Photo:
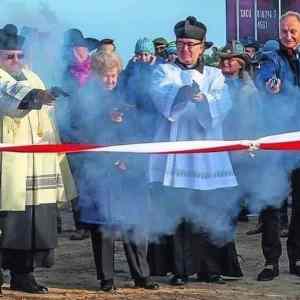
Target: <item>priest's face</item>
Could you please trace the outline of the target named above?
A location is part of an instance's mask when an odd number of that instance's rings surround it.
[[[23,60],[24,56],[23,51],[19,50],[0,50],[0,67],[4,70],[10,74],[20,73],[23,67]]]
[[[196,64],[199,58],[203,55],[205,48],[204,41],[200,41],[195,39],[183,38],[178,38],[176,41],[177,53],[179,61],[183,64],[187,65],[191,65]]]
[[[300,20],[299,20],[294,16],[288,16],[284,18],[283,18],[280,23],[280,41],[282,45],[289,49],[295,49],[300,43]]]

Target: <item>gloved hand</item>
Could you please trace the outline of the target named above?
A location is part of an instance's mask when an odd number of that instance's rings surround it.
[[[51,93],[49,90],[39,90],[36,95],[36,98],[39,103],[43,105],[45,105],[52,106],[56,99]]]
[[[193,98],[194,90],[192,86],[188,85],[181,87],[178,91],[177,96],[176,94],[176,98],[178,98],[182,101],[187,101]]]

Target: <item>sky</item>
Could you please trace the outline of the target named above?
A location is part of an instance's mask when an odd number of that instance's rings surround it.
[[[208,29],[207,40],[213,41],[216,45],[221,46],[225,44],[225,0],[182,0],[178,1],[170,0],[159,1],[157,0],[85,0],[1,0],[1,25],[8,23],[14,23],[19,26],[25,25],[36,26],[43,30],[59,30],[63,31],[73,27],[79,28],[87,36],[94,37],[99,39],[106,38],[112,38],[116,41],[119,52],[124,59],[128,59],[132,54],[136,40],[141,37],[148,37],[152,39],[159,36],[163,36],[169,40],[174,40],[173,28],[176,23],[190,15],[194,15],[202,22],[207,25]],[[59,24],[59,28],[53,25],[53,23]]]

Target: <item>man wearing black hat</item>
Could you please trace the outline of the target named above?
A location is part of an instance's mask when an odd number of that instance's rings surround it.
[[[0,228],[1,232],[0,251],[2,262],[2,267],[10,270],[11,278],[10,285],[11,289],[27,292],[44,294],[48,292],[47,288],[37,283],[33,274],[34,266],[49,267],[54,263],[54,249],[57,244],[57,207],[56,202],[63,196],[75,197],[75,191],[73,181],[70,186],[69,195],[65,195],[66,190],[63,189],[61,158],[55,154],[37,154],[30,153],[26,154],[2,153],[1,166],[1,181]],[[45,88],[39,77],[24,66],[23,61],[24,54],[22,48],[24,38],[18,34],[16,26],[9,24],[0,30],[0,119],[2,128],[1,133],[1,142],[11,144],[25,144],[56,143],[56,129],[50,114],[51,106],[55,99],[51,92]],[[68,166],[66,170],[70,174]]]
[[[169,232],[174,232],[170,238],[171,242],[166,253],[167,258],[160,260],[158,256],[163,254],[156,251],[157,247],[153,244],[148,257],[155,273],[161,275],[169,271],[173,272],[174,276],[170,283],[174,285],[183,285],[188,281],[188,276],[197,272],[201,281],[224,283],[221,275],[229,275],[220,254],[220,249],[211,243],[210,234],[216,234],[213,238],[221,238],[213,227],[213,222],[217,217],[217,209],[212,209],[214,201],[218,199],[221,207],[223,194],[237,185],[228,154],[227,152],[215,154],[171,154],[162,156],[158,155],[152,156],[150,160],[150,179],[154,186],[153,191],[156,210],[159,220],[153,223],[154,231],[156,225],[167,226]],[[220,70],[213,67],[205,66],[203,62],[203,54],[208,45],[205,40],[206,32],[206,26],[198,21],[194,16],[177,23],[174,29],[176,35],[177,59],[174,64],[162,64],[154,70],[151,86],[153,101],[160,115],[154,141],[175,141],[213,139],[222,139],[222,121],[232,105],[224,82],[224,78]],[[242,276],[235,255],[225,261],[232,266],[230,276]],[[173,259],[168,266],[160,262],[167,262],[171,252]],[[211,218],[211,222],[206,223],[208,214]],[[161,250],[165,247],[161,243]]]
[[[92,72],[92,62],[90,52],[96,49],[100,46],[100,42],[97,39],[84,37],[83,33],[79,29],[73,28],[66,31],[64,35],[63,55],[65,67],[62,80],[64,89],[67,91],[70,96],[64,99],[67,101],[60,101],[58,104],[57,117],[61,138],[63,142],[75,142],[80,140],[79,133],[80,129],[78,126],[82,117],[84,118],[87,116],[83,116],[79,105],[80,101],[79,96],[81,90],[90,80]],[[70,237],[71,240],[81,240],[89,238],[89,231],[85,229],[79,221],[79,211],[77,205],[78,197],[72,201],[72,207],[75,226],[75,231]],[[81,167],[81,160],[79,156],[68,155],[68,157],[74,178],[78,187],[79,185],[79,171]]]

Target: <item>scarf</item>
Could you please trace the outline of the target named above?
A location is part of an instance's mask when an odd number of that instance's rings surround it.
[[[92,66],[91,68],[92,62],[91,57],[88,57],[84,62],[80,63],[76,62],[76,63],[70,66],[70,72],[73,76],[79,83],[79,85],[80,87],[84,85],[89,78],[89,75],[90,77]]]

